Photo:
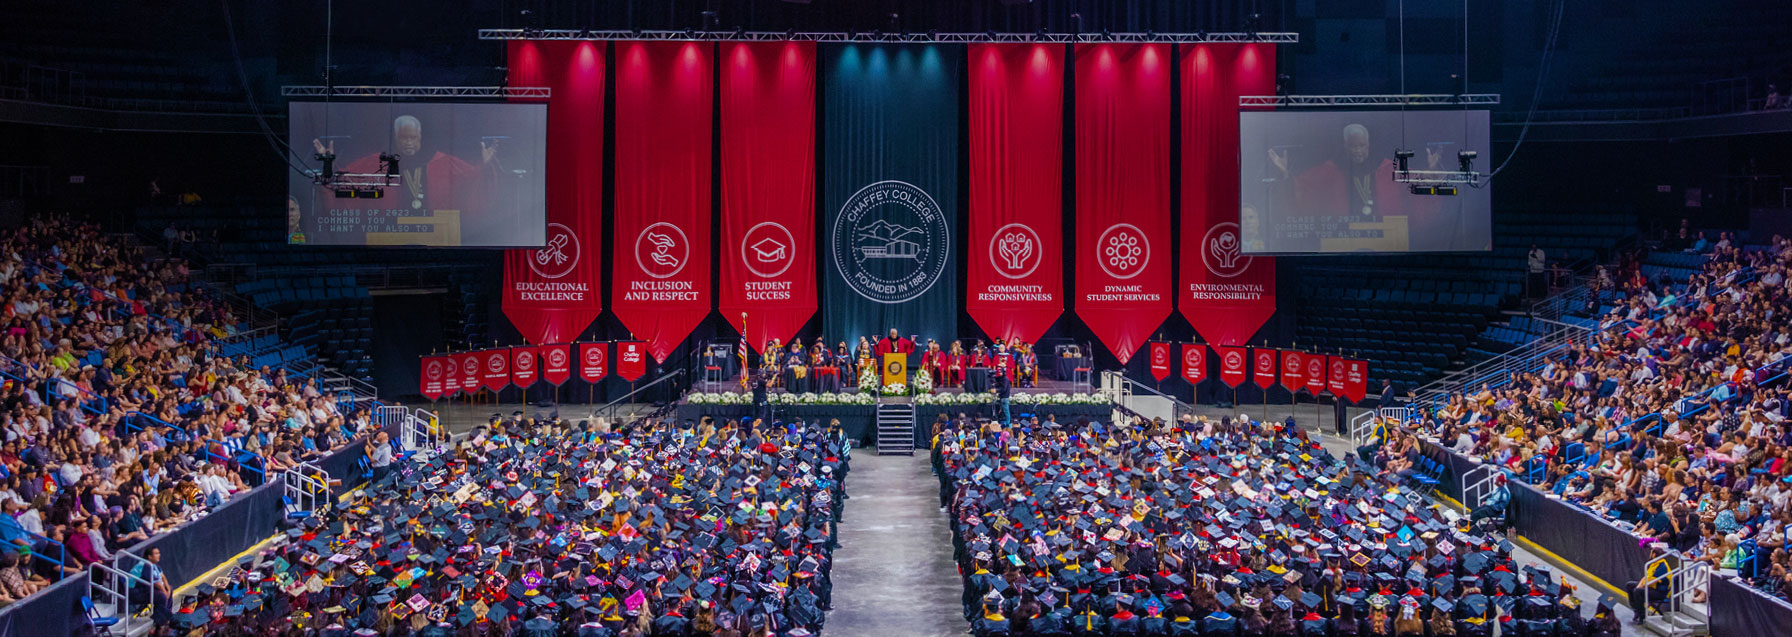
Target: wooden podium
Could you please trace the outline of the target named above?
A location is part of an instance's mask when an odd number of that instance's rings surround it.
[[[908,355],[904,353],[887,353],[882,356],[881,371],[882,385],[887,386],[898,383],[906,385],[908,381],[907,361]]]

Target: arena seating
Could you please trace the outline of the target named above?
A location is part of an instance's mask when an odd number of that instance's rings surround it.
[[[1643,268],[1656,274],[1627,288],[1630,298],[1616,311],[1641,317],[1643,322],[1603,320],[1590,343],[1599,349],[1575,348],[1551,357],[1543,372],[1488,391],[1423,404],[1427,426],[1445,444],[1484,457],[1561,498],[1625,523],[1714,570],[1725,569],[1774,594],[1787,598],[1792,577],[1782,551],[1788,521],[1769,504],[1782,501],[1792,468],[1784,453],[1789,353],[1784,321],[1767,320],[1766,312],[1785,312],[1784,282],[1792,255],[1792,243],[1777,246],[1719,250],[1712,254],[1656,253],[1646,257]],[[1669,529],[1669,516],[1685,520]]]
[[[1572,270],[1606,260],[1614,250],[1634,239],[1636,233],[1630,218],[1623,214],[1596,212],[1556,213],[1503,213],[1495,219],[1495,246],[1491,255],[1342,256],[1296,266],[1300,305],[1297,344],[1369,357],[1372,376],[1393,380],[1403,388],[1420,385],[1460,365],[1474,362],[1468,350],[1477,343],[1477,335],[1502,321],[1501,310],[1521,307],[1524,293],[1525,257],[1531,245],[1542,247],[1551,259]],[[1517,331],[1497,333],[1492,340],[1509,343],[1519,337]]]

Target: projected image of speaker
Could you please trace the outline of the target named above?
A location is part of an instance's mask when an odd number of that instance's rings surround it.
[[[1471,182],[1475,159],[1489,148],[1488,111],[1253,111],[1240,113],[1240,150],[1241,238],[1246,254],[1277,254],[1365,252],[1445,252],[1491,250],[1490,189]]]
[[[299,148],[309,147],[327,168],[308,175],[293,170],[289,178],[288,241],[315,245],[383,245],[459,247],[541,247],[545,242],[545,150],[546,104],[389,103],[292,102],[289,119],[290,144]]]

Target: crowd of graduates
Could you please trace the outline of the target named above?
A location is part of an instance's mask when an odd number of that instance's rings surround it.
[[[263,476],[315,457],[353,437],[365,423],[365,415],[347,416],[310,381],[219,355],[218,342],[237,328],[229,306],[197,285],[185,262],[151,258],[123,238],[105,234],[97,226],[61,219],[41,219],[0,233],[0,351],[4,386],[0,392],[0,541],[27,555],[0,562],[0,604],[17,601],[59,578],[112,558],[114,552],[194,518],[260,482]]]
[[[1717,245],[1702,270],[1681,285],[1635,277],[1622,286],[1626,298],[1602,320],[1594,339],[1550,357],[1537,373],[1517,374],[1501,387],[1455,396],[1424,411],[1422,429],[1456,450],[1506,467],[1519,477],[1615,520],[1691,559],[1707,562],[1720,573],[1736,574],[1783,598],[1792,599],[1792,557],[1785,542],[1792,523],[1792,409],[1785,378],[1792,351],[1792,295],[1792,240],[1775,237],[1770,245],[1747,248]],[[1383,452],[1380,461],[1402,463],[1401,452]]]
[[[1293,424],[1258,423],[1245,419],[1147,421],[1134,417],[1107,423],[1084,421],[1060,427],[957,420],[938,424],[931,449],[943,507],[951,515],[955,554],[964,581],[963,612],[976,635],[1089,636],[1263,636],[1618,635],[1620,627],[1608,595],[1588,614],[1568,586],[1545,571],[1515,563],[1509,543],[1470,533],[1460,516],[1442,511],[1356,456],[1334,457]]]
[[[682,426],[649,419],[610,429],[592,425],[518,418],[483,426],[439,452],[424,452],[399,462],[387,477],[356,491],[277,539],[278,546],[243,562],[175,607],[158,611],[158,628],[165,633],[239,635],[524,635],[800,637],[820,632],[831,603],[830,573],[849,466],[848,446],[838,426],[815,423],[704,422]]]

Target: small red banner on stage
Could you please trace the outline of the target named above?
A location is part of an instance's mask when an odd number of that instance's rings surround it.
[[[1181,364],[1183,377],[1192,385],[1198,385],[1207,378],[1206,346],[1199,344],[1183,344],[1182,349]]]
[[[1151,342],[1150,346],[1150,372],[1159,383],[1169,377],[1172,368],[1171,357],[1171,344],[1163,342]]]
[[[518,387],[526,389],[535,384],[540,378],[540,371],[536,355],[536,347],[514,347],[510,349],[512,354],[511,373],[512,383]]]
[[[608,373],[610,365],[608,347],[608,343],[578,343],[579,374],[581,379],[588,383],[595,383],[601,381]]]
[[[1305,378],[1309,393],[1316,397],[1325,391],[1327,382],[1326,356],[1317,354],[1309,354],[1304,357],[1305,365]]]
[[[483,360],[482,386],[493,391],[499,391],[510,385],[510,353],[509,348],[498,348],[479,353]]]
[[[1276,376],[1277,358],[1275,349],[1255,348],[1252,351],[1254,385],[1266,390],[1276,384]]]
[[[439,399],[445,392],[445,382],[449,374],[450,362],[445,361],[443,357],[433,356],[421,358],[420,393],[427,398],[433,401]]]
[[[538,348],[541,358],[542,378],[554,386],[560,386],[571,377],[571,361],[570,346],[562,344],[542,346]]]
[[[1246,382],[1249,366],[1247,348],[1241,347],[1213,346],[1220,360],[1220,380],[1228,386],[1234,388]]]
[[[1335,355],[1327,357],[1327,390],[1335,396],[1340,397],[1346,396],[1346,362],[1344,358]]]
[[[441,396],[449,399],[462,391],[461,375],[459,368],[459,359],[450,353],[436,357],[441,362],[443,370],[443,379]]]
[[[481,390],[482,366],[481,352],[465,352],[458,357],[461,374],[461,385],[462,391],[468,394],[474,394]]]
[[[1297,392],[1306,387],[1304,354],[1300,352],[1294,351],[1281,351],[1281,367],[1282,371],[1281,382],[1282,386],[1292,392]]]
[[[1366,396],[1367,384],[1367,362],[1363,360],[1345,359],[1344,396],[1353,403],[1361,403]]]
[[[645,343],[641,341],[617,342],[617,374],[629,382],[633,382],[644,376],[646,369],[645,363],[647,348]]]

